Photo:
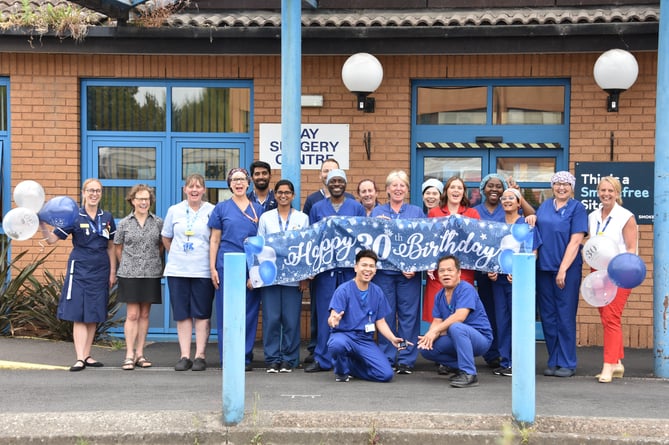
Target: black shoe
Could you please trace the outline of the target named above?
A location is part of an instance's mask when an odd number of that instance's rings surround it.
[[[311,353],[305,358],[303,362],[306,364],[314,363],[315,359],[314,357],[314,353],[313,352],[309,352]]]
[[[280,368],[280,364],[275,362],[276,363],[273,363],[269,364],[266,370],[267,373],[279,373]]]
[[[347,374],[335,374],[335,381],[338,382],[349,382],[350,380],[350,376]]]
[[[450,386],[458,388],[473,387],[478,386],[478,380],[477,375],[472,375],[462,372],[455,378],[451,381]]]
[[[555,376],[558,368],[556,367],[548,367],[543,371],[543,375],[546,376]]]
[[[205,371],[206,369],[206,362],[204,358],[198,357],[199,358],[195,358],[191,369],[193,371]]]
[[[85,361],[81,360],[77,360],[74,365],[69,368],[69,371],[72,372],[76,372],[84,370],[86,368],[86,364]]]
[[[457,374],[459,371],[456,369],[445,365],[439,364],[438,369],[437,371],[439,375],[446,375]]]
[[[292,364],[289,362],[282,362],[280,365],[279,372],[282,373],[288,373],[292,372],[293,368]]]
[[[327,371],[330,369],[325,369],[321,367],[317,360],[312,363],[304,368],[304,372],[311,373]]]
[[[90,355],[84,359],[84,362],[87,367],[92,367],[96,368],[100,367],[104,367],[104,364],[98,361],[92,361],[92,357]]]
[[[511,377],[512,375],[512,368],[510,367],[500,367],[493,370],[493,374],[500,376],[506,376]]]
[[[461,376],[459,375],[464,373],[458,369],[456,369],[454,374],[449,377],[449,381],[452,381],[460,377]]]
[[[174,367],[175,371],[184,371],[189,370],[193,366],[193,362],[188,358],[186,357],[182,357],[177,363]]]
[[[253,369],[252,364],[250,363],[246,363],[245,366],[245,372],[251,372]]]
[[[413,373],[413,368],[407,365],[403,364],[399,364],[397,368],[397,374],[402,374],[409,375]]]
[[[574,375],[575,375],[575,370],[570,368],[565,368],[559,367],[555,372],[555,377],[570,377]]]

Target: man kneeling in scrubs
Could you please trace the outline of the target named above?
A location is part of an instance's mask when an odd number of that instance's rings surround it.
[[[374,341],[374,333],[377,331],[399,349],[412,344],[394,335],[384,318],[390,312],[390,308],[380,287],[371,282],[376,272],[377,255],[371,250],[362,250],[357,253],[354,268],[355,278],[342,284],[335,290],[329,306],[330,312],[328,324],[332,330],[328,342],[328,348],[333,357],[336,382],[348,382],[351,376],[366,380],[384,382],[390,381],[393,376],[393,370],[385,355]]]

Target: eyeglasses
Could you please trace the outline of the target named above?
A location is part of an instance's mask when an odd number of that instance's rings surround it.
[[[84,191],[90,194],[101,194],[102,192],[102,190],[100,189],[87,189]]]
[[[231,178],[229,182],[233,183],[238,182],[246,182],[247,180],[248,179],[244,177],[242,178]]]
[[[293,192],[291,191],[278,191],[277,190],[276,195],[281,196],[288,196],[293,194]]]
[[[568,183],[557,182],[552,185],[557,188],[562,187],[571,187],[571,185],[572,184]]]

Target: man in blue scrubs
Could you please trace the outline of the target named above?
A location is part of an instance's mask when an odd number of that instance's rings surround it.
[[[461,270],[459,260],[450,254],[439,259],[437,267],[438,280],[444,288],[436,294],[433,311],[433,322],[424,336],[419,336],[417,346],[425,358],[452,369],[456,374],[450,381],[451,386],[461,388],[478,386],[477,371],[475,365],[475,356],[484,354],[490,347],[493,335],[491,327],[482,303],[474,287],[469,283],[461,280]]]
[[[327,371],[332,368],[332,357],[328,350],[327,342],[330,332],[328,324],[329,304],[336,288],[343,283],[352,279],[354,275],[353,268],[335,268],[318,274],[312,282],[312,291],[311,298],[315,299],[316,307],[315,312],[317,327],[317,339],[314,354],[314,361],[304,368],[305,372],[314,372]],[[346,194],[347,179],[344,170],[334,169],[328,173],[326,183],[330,196],[316,203],[312,208],[309,215],[311,225],[329,216],[366,216],[364,208],[355,198],[349,198]]]
[[[330,303],[330,315],[327,323],[332,330],[328,342],[328,348],[332,355],[336,382],[347,382],[350,376],[371,381],[387,382],[392,379],[393,371],[385,355],[374,341],[374,333],[377,332],[387,339],[396,348],[405,348],[408,343],[394,335],[384,318],[390,311],[390,307],[380,287],[371,282],[376,272],[377,255],[371,250],[364,249],[357,253],[354,269],[355,278],[340,285],[336,290]]]

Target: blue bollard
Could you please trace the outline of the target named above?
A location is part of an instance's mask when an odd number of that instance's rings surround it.
[[[535,419],[535,390],[536,386],[535,365],[535,287],[536,279],[534,254],[513,253],[512,274],[512,364],[513,368],[512,381],[512,415],[517,423],[533,424]]]
[[[223,326],[222,390],[223,412],[223,422],[227,427],[236,425],[243,419],[245,394],[245,323],[246,301],[246,257],[244,253],[224,253]]]

